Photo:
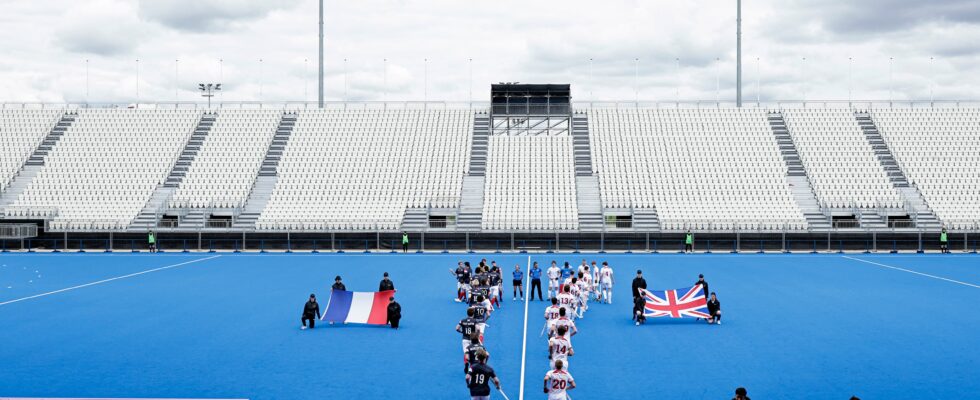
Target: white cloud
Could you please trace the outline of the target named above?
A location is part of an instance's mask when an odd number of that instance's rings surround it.
[[[464,102],[470,95],[470,61],[472,57],[473,97],[486,100],[490,83],[501,81],[571,83],[577,99],[632,100],[634,96],[634,58],[640,58],[638,89],[644,99],[715,99],[717,78],[723,100],[735,97],[734,3],[727,0],[680,2],[558,0],[474,2],[451,0],[364,0],[349,2],[326,0],[326,90],[328,100],[344,99],[344,58],[347,58],[347,99],[422,100],[425,90],[424,59],[428,58],[428,99]],[[223,100],[312,100],[316,98],[317,0],[52,0],[40,2],[12,2],[0,16],[4,35],[17,38],[0,42],[0,91],[7,101],[80,101],[86,97],[85,60],[90,59],[89,98],[94,101],[128,102],[136,99],[135,59],[140,58],[140,99],[165,101],[197,99],[196,82],[224,82]],[[816,99],[847,99],[849,87],[854,98],[927,98],[933,91],[936,98],[973,98],[980,87],[980,11],[968,0],[945,0],[919,4],[906,0],[872,0],[868,2],[836,2],[759,0],[744,3],[744,98],[755,100],[757,79],[764,99]],[[382,61],[388,59],[388,80],[385,86]]]

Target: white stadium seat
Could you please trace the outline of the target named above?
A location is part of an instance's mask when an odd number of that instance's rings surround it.
[[[57,122],[63,114],[64,110],[12,110],[0,109],[0,192],[2,192]]]
[[[900,196],[891,183],[858,124],[853,111],[848,109],[783,109],[784,118],[817,197],[827,208],[870,208],[879,207],[902,208]]]

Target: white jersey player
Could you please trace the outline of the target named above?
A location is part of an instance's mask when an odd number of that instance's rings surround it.
[[[577,297],[571,291],[574,285],[569,284],[564,286],[564,291],[557,296],[558,304],[560,308],[565,309],[568,315],[576,315]]]
[[[578,306],[579,316],[577,317],[581,318],[588,309],[588,302],[590,290],[590,284],[584,279],[589,275],[583,275],[583,279],[578,281],[577,285],[579,289],[579,308]]]
[[[573,320],[569,319],[566,315],[563,309],[559,309],[559,318],[553,321],[552,326],[553,328],[550,332],[550,336],[555,336],[559,330],[563,328],[565,333],[565,338],[570,341],[572,336],[577,335],[577,328]]]
[[[566,329],[563,325],[558,328],[557,334],[549,340],[549,355],[553,368],[557,361],[562,360],[567,369],[568,361],[568,357],[573,356],[574,352],[571,342],[566,337]]]
[[[549,284],[548,289],[549,297],[556,297],[560,294],[558,293],[559,283],[559,279],[561,275],[561,271],[556,262],[552,261],[551,265],[546,272],[549,280]]]
[[[614,274],[613,269],[609,266],[607,262],[603,262],[603,265],[600,271],[600,281],[601,299],[608,304],[612,304],[612,299],[614,279]]]
[[[585,259],[583,259],[581,265],[580,264],[577,268],[577,273],[580,274],[584,274],[588,268],[588,265]]]
[[[559,360],[554,362],[554,369],[545,374],[544,381],[544,390],[548,395],[548,400],[568,400],[567,390],[573,389],[576,387],[574,379],[567,371],[567,367],[564,361]]]
[[[545,309],[544,317],[546,322],[548,331],[550,332],[554,329],[553,322],[560,317],[560,310],[561,308],[558,304],[558,299],[553,297],[551,300],[553,304]]]
[[[592,274],[590,282],[592,292],[591,293],[593,297],[597,300],[599,299],[601,290],[600,283],[600,269],[594,260],[589,269],[590,273]]]

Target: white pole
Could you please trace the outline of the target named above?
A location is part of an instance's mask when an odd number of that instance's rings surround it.
[[[88,104],[89,100],[89,90],[90,86],[89,81],[89,61],[87,58],[85,62],[86,70],[86,88],[85,103]]]
[[[308,96],[308,76],[309,72],[308,65],[308,58],[304,58],[304,103],[305,103],[309,101]]]
[[[634,90],[635,102],[637,106],[638,104],[638,100],[639,96],[638,95],[639,91],[638,84],[638,65],[639,59],[635,57],[634,64]]]
[[[319,66],[318,89],[318,102],[319,108],[324,108],[324,31],[324,13],[323,0],[319,0]]]
[[[806,64],[806,57],[803,57],[801,62],[802,80],[802,99],[805,105],[806,100],[807,96],[807,87]]]
[[[383,60],[383,101],[387,102],[387,93],[388,89],[387,82],[387,60],[385,57]]]
[[[715,98],[717,107],[718,106],[720,106],[720,57],[716,57],[716,94]]]
[[[424,102],[427,102],[427,79],[428,75],[427,70],[427,58],[425,58],[424,61]]]
[[[175,88],[175,103],[179,103],[179,59],[175,59],[175,78],[174,82]]]
[[[889,81],[888,100],[891,105],[893,98],[893,57],[889,57]]]
[[[760,57],[756,57],[756,74],[757,82],[756,86],[757,102],[757,106],[761,106],[761,82],[760,61]]]
[[[675,95],[675,103],[679,104],[679,94],[681,83],[681,78],[679,68],[679,58],[675,58],[675,76],[676,80]]]
[[[259,102],[263,101],[264,84],[263,67],[263,59],[259,59]]]
[[[737,0],[737,5],[737,90],[736,107],[742,107],[742,65],[741,58],[742,60],[741,39],[741,0]]]
[[[348,61],[345,57],[344,62],[344,102],[348,102]]]
[[[472,107],[473,99],[473,75],[472,58],[469,58],[469,99],[470,107]]]
[[[136,59],[136,107],[137,109],[140,101],[139,86],[139,59]]]
[[[934,90],[935,85],[934,62],[934,57],[930,57],[930,105],[934,104]]]
[[[593,60],[591,57],[589,60],[589,90],[590,88],[589,95],[590,101],[595,101],[594,95],[594,91],[593,68]]]

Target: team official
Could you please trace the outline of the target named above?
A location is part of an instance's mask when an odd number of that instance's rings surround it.
[[[316,300],[315,294],[311,294],[308,301],[305,304],[304,309],[301,320],[302,324],[301,329],[307,329],[307,321],[309,321],[309,328],[312,329],[315,327],[315,323],[316,319],[320,318],[320,309]]]
[[[387,307],[387,321],[391,328],[398,330],[399,326],[399,322],[401,318],[401,308],[400,304],[396,302],[394,296],[389,298],[389,303]]]
[[[542,271],[539,267],[537,262],[534,262],[532,268],[529,273],[531,280],[531,286],[528,293],[531,301],[535,300],[534,299],[534,291],[537,290],[537,294],[539,301],[543,301],[541,283],[541,279]]]

